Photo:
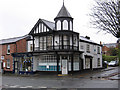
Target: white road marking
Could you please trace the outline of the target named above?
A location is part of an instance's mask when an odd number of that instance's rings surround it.
[[[32,88],[34,86],[25,86],[28,88]]]

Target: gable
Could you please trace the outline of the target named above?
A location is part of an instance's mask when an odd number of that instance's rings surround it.
[[[44,32],[48,32],[54,29],[55,25],[54,23],[43,19],[39,19],[37,23],[36,23],[32,29],[29,34],[36,34]]]

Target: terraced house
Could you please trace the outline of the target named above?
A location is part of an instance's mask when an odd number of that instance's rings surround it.
[[[102,68],[102,46],[92,41],[87,37],[80,37],[80,35],[79,33],[74,31],[73,28],[73,19],[72,17],[66,8],[64,4],[63,5],[58,14],[54,19],[54,22],[51,22],[47,20],[41,19],[39,19],[32,29],[29,34],[29,37],[27,37],[26,44],[27,51],[25,52],[20,52],[12,53],[14,65],[13,72],[18,73],[31,73],[39,71],[48,72],[55,72],[59,74],[67,74],[72,73],[75,71],[80,71],[84,69],[89,69]]]
[[[26,36],[17,37],[6,39],[4,39],[0,40],[0,69],[1,69],[5,72],[13,72],[13,70],[15,62],[14,63],[13,58],[11,54],[14,53],[26,52],[27,48],[26,50],[26,43],[27,41],[26,40],[28,36],[29,35],[24,35]]]

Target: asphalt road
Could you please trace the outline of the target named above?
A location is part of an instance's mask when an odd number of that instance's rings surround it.
[[[88,73],[77,74],[72,76],[64,76],[60,77],[48,76],[50,75],[40,77],[39,75],[33,76],[24,76],[4,75],[2,77],[2,88],[32,88],[36,89],[41,88],[118,88],[118,87],[120,83],[119,84],[119,79],[114,79],[114,78],[118,77],[119,73],[118,75],[118,67],[113,67],[109,69],[100,70],[92,72],[92,71]],[[113,79],[111,79],[112,77]]]

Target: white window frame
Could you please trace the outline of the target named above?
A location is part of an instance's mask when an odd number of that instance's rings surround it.
[[[61,30],[61,21],[59,19],[57,22],[57,30]]]
[[[7,68],[10,68],[10,59],[7,59]],[[8,63],[8,61],[9,61],[9,62]]]
[[[7,54],[10,54],[10,45],[7,45]]]
[[[68,22],[69,21],[65,20],[63,22],[63,30],[68,30]]]

